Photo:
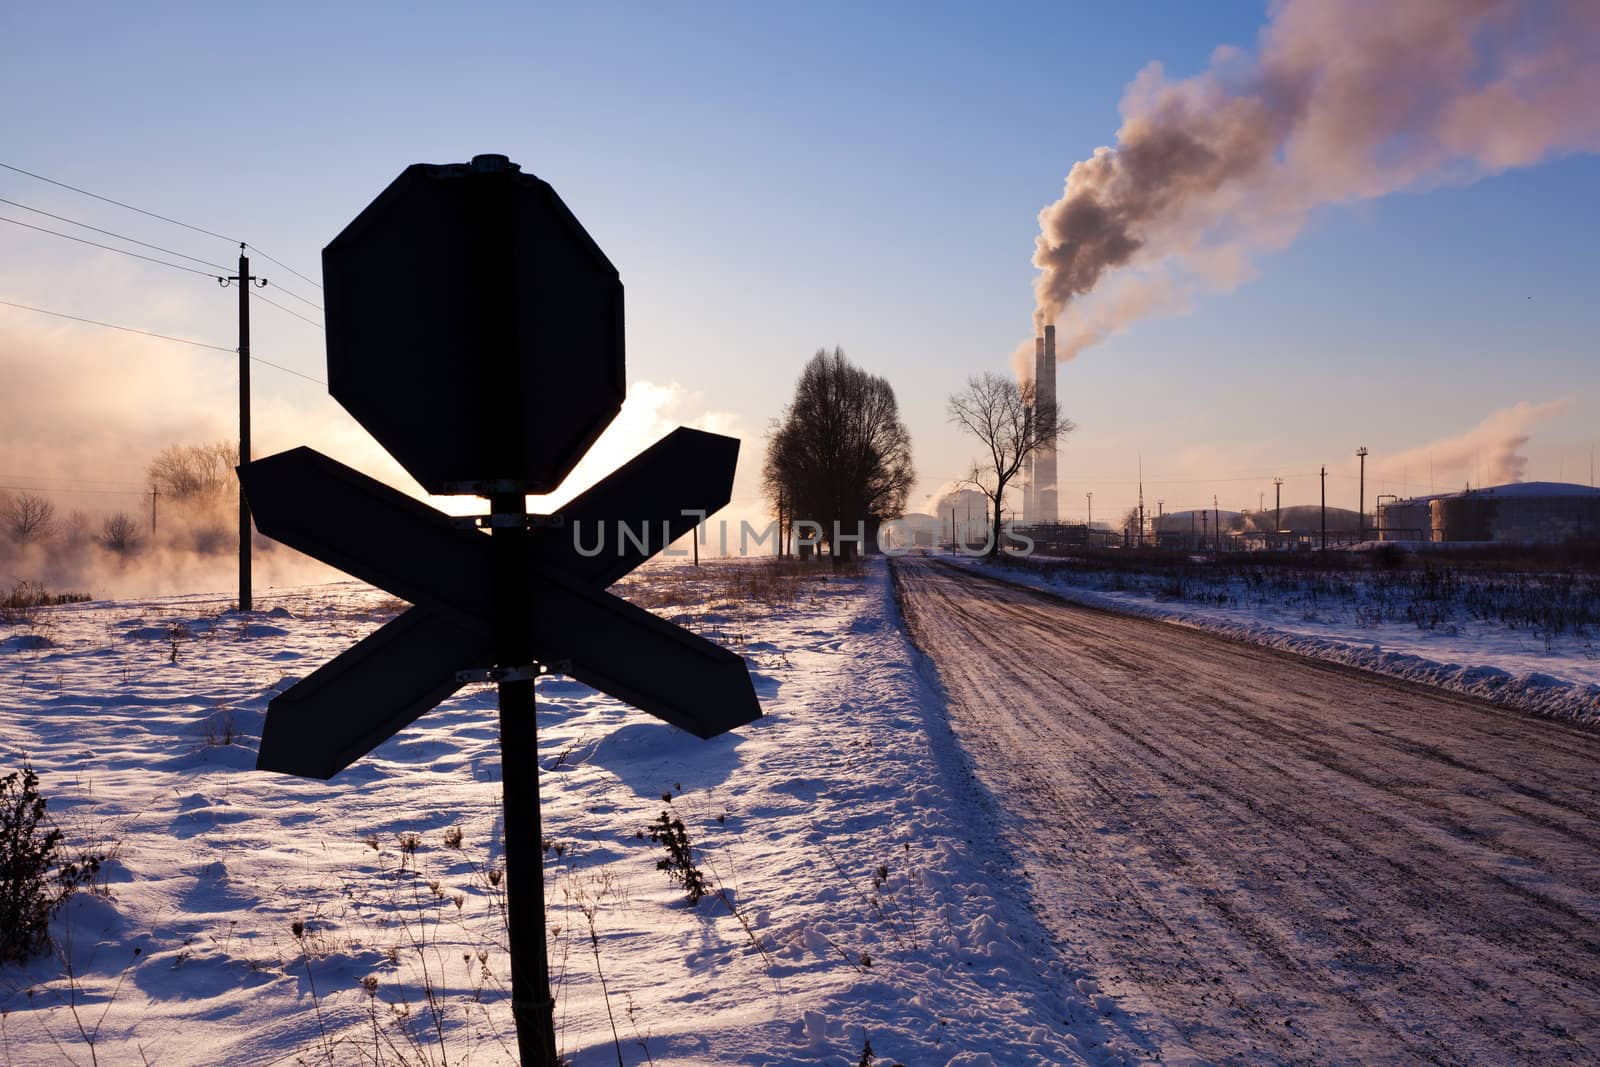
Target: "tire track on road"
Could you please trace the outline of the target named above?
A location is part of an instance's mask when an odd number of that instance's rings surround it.
[[[1028,864],[1040,915],[1067,949],[1104,977],[1103,987],[1208,1061],[1320,1063],[1593,1061],[1600,1054],[1600,734],[1474,701],[1173,626],[1091,609],[923,561],[900,560],[894,569],[911,635],[936,664],[950,698],[953,726],[1008,817],[1005,831]]]

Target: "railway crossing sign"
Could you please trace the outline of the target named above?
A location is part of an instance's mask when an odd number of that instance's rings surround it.
[[[269,702],[257,767],[295,775],[329,779],[472,680],[495,681],[499,691],[513,1009],[523,1064],[557,1064],[546,952],[534,697],[536,675],[556,669],[706,739],[761,717],[743,658],[605,592],[607,587],[729,502],[739,441],[680,427],[552,516],[528,515],[525,496],[555,489],[619,410],[624,393],[621,283],[616,270],[549,186],[500,156],[478,156],[469,165],[410,166],[323,251],[330,392],[431,493],[488,496],[491,514],[456,519],[305,447],[241,465],[240,483],[262,533],[399,596],[414,606]]]

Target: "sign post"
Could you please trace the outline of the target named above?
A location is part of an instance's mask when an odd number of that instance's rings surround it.
[[[545,932],[547,927],[543,895],[542,837],[537,755],[535,681],[532,677],[503,678],[498,685],[509,948],[512,965],[512,1007],[518,1036],[519,1054],[524,1063],[557,1064]],[[491,514],[518,520],[492,529],[495,571],[495,623],[498,634],[497,664],[505,665],[533,664],[534,652],[530,622],[534,608],[528,592],[526,497],[519,491],[491,495]]]
[[[305,447],[240,465],[241,486],[262,533],[395,594],[414,606],[269,702],[257,768],[326,780],[472,681],[498,684],[512,1006],[523,1064],[557,1065],[548,970],[536,738],[535,678],[556,669],[706,739],[750,722],[762,714],[743,658],[605,592],[607,587],[729,502],[738,440],[680,427],[552,516],[528,515],[526,497],[555,489],[620,409],[624,389],[621,284],[616,271],[550,187],[500,156],[477,156],[469,165],[410,166],[323,251],[330,391],[431,493],[487,497],[491,513],[455,519]],[[584,528],[599,551],[578,548]]]

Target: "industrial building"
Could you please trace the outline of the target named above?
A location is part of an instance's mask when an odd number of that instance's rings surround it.
[[[1378,539],[1389,541],[1429,541],[1439,543],[1534,543],[1555,544],[1600,541],[1600,489],[1568,483],[1530,482],[1467,490],[1459,493],[1380,502],[1377,513]]]

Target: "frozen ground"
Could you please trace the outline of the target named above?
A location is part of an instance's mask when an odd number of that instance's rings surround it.
[[[1539,1064],[1600,1063],[1600,732],[1189,628],[1086,607],[929,561],[905,560],[894,567],[910,632],[938,666],[954,727],[981,778],[1001,801],[1000,834],[1024,860],[1034,902],[1067,958],[1094,969],[1101,989],[1159,1038],[1163,1063],[1296,1065]]]
[[[1055,593],[1074,602],[1177,623],[1276,648],[1490,699],[1507,705],[1577,721],[1600,722],[1600,639],[1589,633],[1542,635],[1526,627],[1515,628],[1454,611],[1424,627],[1412,622],[1375,621],[1362,602],[1313,596],[1303,588],[1281,596],[1234,578],[1215,584],[1194,582],[1182,600],[1161,591],[1168,579],[1093,568],[1066,561],[1040,561],[1028,566],[997,565],[965,557],[939,557],[948,561],[982,568],[997,577]]]
[[[540,682],[540,740],[552,965],[560,1046],[575,1064],[858,1064],[869,1040],[880,1064],[944,1065],[1104,1063],[1143,1059],[1145,1042],[1086,975],[1063,964],[1027,908],[1018,866],[996,836],[993,798],[970,777],[930,675],[904,638],[880,560],[858,578],[805,583],[794,596],[752,602],[750,589],[718,567],[649,566],[629,595],[743,652],[754,672],[767,717],[727,737],[704,743],[564,679]],[[252,771],[262,716],[270,696],[391,616],[398,604],[349,583],[275,592],[248,618],[225,612],[226,598],[182,597],[40,609],[31,625],[0,626],[0,772],[30,756],[68,840],[112,854],[100,894],[79,893],[54,923],[59,955],[0,970],[0,1064],[509,1063],[511,1042],[498,856],[498,758],[492,691],[466,690],[328,784]],[[641,834],[664,809],[682,818],[717,894],[691,909],[655,863],[665,853]]]

